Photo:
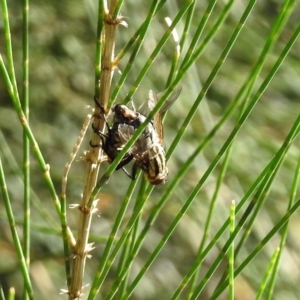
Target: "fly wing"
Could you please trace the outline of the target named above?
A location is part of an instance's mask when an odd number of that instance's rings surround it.
[[[134,133],[135,131],[134,127],[127,124],[120,124],[118,128],[118,132],[120,139],[121,143],[124,145],[128,142]],[[129,152],[135,155],[139,152],[138,141],[129,149]]]
[[[159,112],[157,113],[156,113],[153,119],[153,125],[156,132],[159,138],[159,141],[162,146],[163,144],[164,136],[162,122],[161,113]],[[151,90],[149,92],[148,106],[151,111],[153,110],[158,101],[158,98],[156,94]]]
[[[149,100],[145,101],[138,107],[137,111],[141,113],[142,115],[147,116],[148,116],[151,111],[148,104],[149,101],[147,101]]]
[[[160,113],[163,114],[170,108],[177,99],[179,96],[182,90],[182,86],[180,85],[176,85],[172,93],[169,97],[165,102],[161,109],[160,108]],[[155,105],[153,104],[155,103],[151,97],[150,93],[155,93],[152,91],[150,91],[149,96],[150,99],[149,99],[143,103],[142,104],[138,109],[139,112],[146,116],[150,115],[149,114],[153,109]],[[161,99],[165,92],[165,90],[156,95],[157,101]]]
[[[162,114],[166,112],[173,104],[176,101],[180,94],[182,90],[182,86],[178,85],[174,88],[174,89],[172,93],[169,97],[165,102],[161,109],[160,108],[160,113]],[[158,100],[159,99],[163,96],[163,95],[165,92],[164,90],[157,95]]]
[[[153,143],[161,142],[159,141],[156,133],[153,128],[152,124],[149,124],[140,136],[132,146],[129,151],[132,154],[136,157],[140,157],[145,153],[152,147]],[[135,132],[136,130],[134,127],[127,124],[121,124],[120,123],[118,132],[120,140],[123,146],[128,142]]]
[[[172,93],[166,101],[158,113],[154,116],[153,121],[153,125],[156,132],[158,136],[160,144],[163,145],[164,136],[162,122],[162,116],[172,105],[177,99],[179,96],[182,90],[182,86],[179,85],[174,88],[174,90]],[[150,90],[149,93],[148,101],[144,102],[139,108],[138,111],[143,114],[143,115],[148,116],[155,106],[160,98],[162,97],[165,92],[165,91],[161,92],[157,95],[153,92],[155,91]]]
[[[118,133],[122,144],[126,144],[130,139],[134,133],[134,127],[127,124],[119,124],[118,129]]]

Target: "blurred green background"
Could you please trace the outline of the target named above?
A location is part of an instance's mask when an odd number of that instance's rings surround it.
[[[86,115],[92,111],[86,105],[93,106],[95,47],[97,13],[97,1],[30,1],[30,125],[46,161],[50,166],[50,171],[58,193],[61,189],[61,176]],[[221,189],[211,227],[211,237],[228,217],[231,200],[238,202],[279,148],[299,113],[300,79],[300,66],[299,62],[300,42],[297,41],[283,64],[237,136],[226,176]],[[168,164],[170,181],[187,158],[217,122],[236,94],[256,62],[283,1],[270,1],[264,0],[257,3],[239,37],[191,122]],[[32,183],[32,232],[31,273],[37,299],[65,299],[65,296],[58,296],[59,288],[65,288],[63,252],[59,221],[39,167],[34,157],[31,165]],[[195,257],[202,236],[204,220],[215,185],[215,177],[211,176],[184,217],[154,264],[139,285],[131,299],[168,299]],[[182,82],[183,90],[179,99],[170,110],[165,121],[165,143],[168,148],[225,46],[248,2],[236,1],[226,21],[198,61],[187,73]],[[192,167],[172,195],[153,226],[135,263],[132,273],[137,273],[181,207],[232,130],[238,115],[231,118],[216,135],[209,145],[194,162]],[[18,171],[22,163],[22,128],[1,78],[0,83],[0,113],[1,153],[9,191],[17,220],[22,221],[23,180]],[[276,178],[270,194],[241,253],[241,258],[249,253],[261,238],[269,231],[286,209],[295,166],[299,152],[299,139],[292,146],[285,162]],[[98,217],[93,218],[91,242],[96,238],[96,247],[87,263],[85,283],[90,283],[103,249],[102,236],[105,241],[130,180],[119,170],[112,175],[102,191]],[[299,213],[291,219],[289,234],[275,291],[274,299],[299,299],[300,262]],[[121,103],[127,94],[145,62],[167,28],[163,18],[169,16],[172,20],[184,1],[167,1],[153,22],[117,101]],[[5,291],[13,285],[20,294],[22,282],[2,201],[0,201],[0,282]],[[170,39],[156,59],[133,99],[137,107],[146,100],[150,88],[157,92],[164,90],[175,49],[174,41]],[[280,236],[272,240],[245,273],[236,279],[236,299],[253,299],[274,247]],[[119,25],[116,43],[116,54],[121,50],[143,21],[151,5],[150,1],[138,1],[129,0],[124,2],[121,12],[128,24],[128,29]],[[10,1],[8,5],[13,44],[14,58],[19,87],[21,87],[22,39],[22,10],[20,2]],[[256,85],[258,87],[270,70],[300,20],[300,4],[297,3],[272,52],[267,59]],[[85,175],[85,163],[79,160],[73,163],[68,182],[68,204],[79,203]],[[198,1],[188,39],[189,43],[209,1]],[[224,1],[218,1],[203,34],[204,37],[224,7]],[[156,204],[165,187],[160,186],[155,189],[147,205],[149,210]],[[219,279],[217,273],[199,299],[208,299]],[[0,21],[0,51],[5,58],[5,43],[2,18]],[[77,211],[68,209],[70,227],[76,231]],[[218,248],[206,258],[202,275],[218,253]],[[113,270],[109,275],[103,290],[103,296],[108,292],[114,276]],[[88,149],[92,132],[90,128],[79,154]],[[121,72],[127,62],[129,54],[118,64]],[[113,87],[120,77],[119,72],[114,72]],[[180,35],[183,29],[183,23],[176,27]],[[217,245],[221,246],[227,237],[223,237]],[[102,164],[101,171],[106,170],[107,164]],[[228,299],[225,292],[219,299]],[[145,219],[148,214],[146,209],[143,214]]]

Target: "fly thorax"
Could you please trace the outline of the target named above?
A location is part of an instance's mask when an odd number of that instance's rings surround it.
[[[114,123],[127,123],[131,122],[135,120],[139,117],[140,113],[137,112],[130,109],[125,105],[123,105],[117,104],[113,109],[114,113],[115,111],[115,116]]]

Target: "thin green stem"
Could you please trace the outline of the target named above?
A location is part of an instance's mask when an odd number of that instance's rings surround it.
[[[234,251],[234,242],[232,242],[229,249],[228,266],[229,266],[228,270],[229,278],[229,300],[234,300],[234,260],[235,256]],[[230,212],[230,235],[234,232],[235,226],[235,203],[236,202],[232,201]]]
[[[194,52],[200,38],[207,22],[217,1],[216,0],[212,0],[211,2],[210,0],[206,10],[203,14],[203,16],[200,21],[194,36],[184,59],[181,66],[184,66],[187,62],[192,56]]]
[[[181,8],[178,13],[175,17],[171,25],[167,30],[159,42],[142,69],[129,92],[124,101],[125,104],[129,102],[140,84],[143,78],[144,78],[153,62],[156,58],[172,33],[172,31],[181,20],[186,12],[193,1],[191,0],[187,0]],[[172,85],[175,86],[176,84]]]
[[[111,254],[109,258],[109,264],[106,265],[102,271],[101,275],[99,278],[99,282],[95,283],[95,286],[100,286],[101,282],[102,283],[106,276],[111,266],[115,259],[117,254],[124,243],[127,237],[130,233],[135,223],[138,218],[145,203],[145,201],[148,199],[144,198],[142,202],[139,203],[130,220],[124,230],[122,235],[116,245]],[[91,288],[91,292],[88,299],[95,299],[92,296],[97,294],[98,290],[93,291]]]
[[[122,74],[120,78],[113,91],[110,102],[108,103],[108,107],[111,107],[116,99],[132,67],[134,61],[140,49],[151,22],[157,10],[158,2],[158,0],[154,0],[147,15],[146,20],[143,22],[142,27],[140,27],[139,35],[136,36],[137,39],[135,41],[136,44],[125,68],[122,72]],[[117,61],[120,59],[118,58],[115,60]]]
[[[11,201],[8,194],[5,177],[3,169],[1,157],[0,160],[0,182],[3,199],[9,223],[14,244],[17,254],[23,278],[25,284],[26,292],[29,298],[30,299],[34,299],[32,287],[28,270],[24,254],[22,248],[21,242],[20,241],[15,223],[14,216],[11,205]]]
[[[124,250],[128,253],[126,261],[122,261],[122,268],[119,268],[118,276],[117,276],[112,288],[111,287],[110,293],[106,296],[106,300],[112,299],[120,288],[119,298],[122,298],[126,290],[127,286],[127,281],[129,272],[136,254],[135,247],[136,242],[137,238],[138,230],[140,223],[141,213],[138,217],[135,222],[135,223],[126,240],[129,240],[129,242],[124,244],[123,250]],[[146,180],[143,179],[137,196],[136,197],[136,201],[134,211],[139,207],[139,203],[140,201],[144,203],[143,198],[147,198],[147,193],[145,190],[147,185]],[[126,272],[123,271],[126,270]]]
[[[128,265],[132,266],[132,261],[129,259],[132,257],[132,253],[138,236],[138,233],[141,221],[141,213],[135,223],[135,225],[132,231],[131,236],[129,241],[124,248],[128,248],[128,255],[126,256],[126,260],[124,260],[123,265],[125,267],[129,266]],[[146,194],[147,181],[146,181],[143,176],[142,178],[139,191],[136,197],[136,200],[135,207],[137,207],[139,201],[143,201],[141,200],[146,197],[146,198],[148,197],[144,195]],[[126,279],[122,281],[119,296],[121,299],[126,290],[128,285],[128,281],[129,273],[127,273]],[[118,275],[119,275],[123,269],[123,268],[119,270]],[[118,277],[115,283],[119,282]]]
[[[104,19],[104,12],[103,1],[98,1],[98,11],[97,32],[96,42],[95,61],[95,95],[99,95],[100,93],[100,84],[101,64],[101,59],[103,42],[102,39],[102,35]]]
[[[12,84],[12,89],[14,94],[16,98],[19,102],[20,103],[17,86],[14,68],[13,55],[12,47],[11,34],[9,22],[9,18],[6,0],[1,0],[2,12],[4,22],[5,42],[6,50],[8,65],[8,72],[10,80]]]
[[[121,273],[125,266],[125,264],[129,256],[130,248],[134,230],[132,230],[124,242],[124,245],[121,253],[120,256],[119,264],[118,265],[116,274],[117,274],[116,278],[118,278],[120,273]],[[125,291],[128,284],[128,282],[129,276],[127,275],[125,279],[120,283],[119,292],[117,296],[117,297],[119,300]],[[110,294],[114,288],[113,286],[112,289],[110,290]],[[116,285],[116,281],[115,279],[115,283]]]
[[[29,125],[27,119],[24,114],[20,105],[20,102],[13,92],[13,87],[10,80],[1,55],[0,56],[0,72],[3,78],[8,92],[13,102],[16,111],[20,120],[20,122],[23,127],[27,137],[28,138],[33,149],[33,152],[39,164],[41,169],[47,186],[49,190],[57,212],[59,216],[61,209],[59,200],[52,181],[50,174],[50,167],[45,162],[42,154],[36,141]]]
[[[181,49],[183,49],[184,46],[187,38],[189,34],[191,25],[192,23],[194,14],[197,1],[194,1],[189,8],[187,12],[187,15],[186,20],[184,26],[183,32],[181,36],[181,38],[179,44]]]
[[[146,23],[149,21],[146,19],[137,30],[130,39],[117,56],[115,60],[117,62],[119,62],[125,55],[129,50],[134,43],[138,40],[141,33],[144,29],[145,23]],[[165,4],[166,0],[164,0],[159,2],[153,17],[156,15],[163,6]]]
[[[243,25],[246,21],[248,17],[256,2],[256,0],[251,0],[248,5],[246,9],[239,22],[239,25],[235,29],[227,44],[211,73],[203,86],[203,87],[188,114],[183,123],[179,129],[177,135],[170,146],[168,150],[167,157],[170,157],[174,151],[182,137],[185,131],[195,114],[200,103],[207,92],[222,65],[226,59],[238,36],[242,29]],[[189,67],[193,64],[198,56],[198,51],[196,51],[191,57],[189,61],[181,68],[176,78],[173,83],[174,85],[178,84],[178,83],[181,78],[186,72]]]
[[[30,200],[30,143],[27,137],[24,128],[23,130],[23,163],[24,185],[24,207],[23,211],[24,215],[23,236],[23,244],[24,254],[26,262],[28,269],[30,264],[30,205],[31,207]],[[25,116],[29,123],[29,5],[28,0],[23,0],[23,79],[22,102],[22,107]],[[23,296],[24,300],[28,299],[27,294],[24,289]]]
[[[9,146],[8,147],[7,141],[4,136],[2,132],[0,130],[0,138],[1,152],[3,156],[3,160],[7,161],[6,168],[7,168],[16,175],[17,183],[18,184],[23,185],[23,173],[20,169],[19,165],[14,154]],[[31,203],[34,208],[38,211],[41,217],[47,224],[49,228],[58,226],[58,222],[57,221],[49,212],[49,211],[41,201],[35,191],[34,191],[32,187],[30,191],[31,199]],[[22,221],[22,225],[23,227],[23,223]]]
[[[285,20],[289,14],[286,14],[286,11],[284,7],[281,12],[281,13],[277,19],[278,23],[273,26],[273,29],[268,39],[256,66],[257,66],[252,73],[250,77],[247,81],[249,82],[248,95],[250,95],[253,86],[255,81],[256,76],[257,77],[265,59],[267,54],[271,48],[271,47],[275,42],[278,35],[278,31],[282,28],[282,24],[284,24],[284,20]],[[239,247],[237,247],[236,255],[238,252]],[[282,19],[282,15],[284,15],[285,19]],[[259,211],[259,208],[257,208],[256,211]],[[243,231],[246,232],[250,232],[247,230]],[[241,242],[238,244],[240,245],[243,243]],[[253,217],[254,221],[255,217]],[[247,96],[246,99],[248,98]]]
[[[257,294],[255,300],[259,300],[262,299],[263,293],[265,290],[268,282],[274,270],[278,256],[280,252],[280,248],[277,248],[274,252],[271,258],[269,266],[260,286]]]
[[[98,270],[91,287],[90,293],[87,299],[94,299],[98,292],[106,276],[109,269],[113,262],[113,260],[109,259],[109,256],[117,234],[120,227],[126,211],[132,196],[133,192],[138,181],[136,180],[131,182],[125,197],[120,208],[107,242],[104,250],[97,270]],[[124,238],[123,241],[119,240],[117,244],[121,246],[125,240]]]
[[[276,259],[275,265],[272,274],[271,273],[270,283],[267,288],[266,295],[266,299],[270,300],[272,297],[278,271],[280,263],[280,259],[284,248],[288,232],[288,229],[289,221],[287,221],[283,228],[282,235],[279,248],[279,253]],[[292,184],[288,206],[288,209],[290,209],[294,203],[296,198],[297,191],[299,187],[300,177],[300,155],[298,158],[297,166],[294,173],[294,178]]]
[[[253,185],[255,188],[260,182],[260,188],[263,189],[267,186],[273,174],[278,168],[287,152],[291,144],[298,134],[300,126],[300,115],[299,115],[286,139],[283,144],[269,164],[258,178]],[[193,296],[194,297],[198,296],[209,279],[223,258],[223,257],[227,251],[229,246],[232,241],[233,240],[229,239],[224,246],[214,264],[205,276],[201,283],[200,283]],[[240,231],[247,218],[248,214],[244,214],[237,226],[235,230],[235,236]],[[221,284],[213,295],[212,299],[216,299],[221,292],[228,283],[228,279]],[[248,198],[249,198],[250,194],[246,193],[246,194],[237,207],[237,213]],[[225,225],[228,226],[228,221],[226,221],[222,227],[222,229]],[[203,255],[203,259],[207,252],[204,249]],[[221,230],[220,230],[217,235],[220,236]],[[212,247],[211,243],[207,248]],[[253,192],[253,187],[249,191]],[[237,270],[234,275],[237,276]]]
[[[220,189],[222,185],[226,172],[231,154],[232,150],[231,146],[226,153],[224,159],[224,161],[221,167],[221,169],[218,176],[216,185],[214,193],[211,201],[210,202],[208,213],[205,223],[203,235],[198,251],[197,256],[197,258],[200,257],[203,251],[205,245],[207,241],[208,236],[214,210],[216,204]],[[196,272],[192,278],[191,281],[189,293],[187,299],[190,299],[193,293],[198,277],[198,273]],[[177,299],[180,294],[178,290],[177,296],[175,293],[174,296],[170,299],[174,300]],[[199,269],[200,271],[200,266]]]
[[[269,53],[276,41],[281,29],[283,28],[283,25],[288,17],[291,10],[290,10],[293,4],[290,2],[295,2],[289,0],[284,3],[280,12],[274,23],[274,24],[264,47],[256,65],[248,81],[249,85],[245,98],[244,105],[245,105],[252,92],[255,81],[259,74],[260,70],[261,70],[268,53]],[[246,225],[244,230],[243,235],[236,247],[235,252],[236,257],[242,248],[242,246],[249,235],[251,231],[252,226],[267,196],[268,192],[271,187],[274,178],[276,174],[274,171],[273,179],[269,180],[269,184],[263,187],[263,190],[258,189],[243,217],[248,216],[252,211],[255,206],[255,210]],[[226,271],[220,280],[222,282],[226,279],[227,274]],[[240,112],[243,113],[243,107]]]
[[[121,8],[124,2],[124,0],[118,0],[118,1],[115,7],[114,6],[113,18],[117,18],[119,16]]]
[[[270,240],[286,223],[299,208],[300,206],[300,199],[298,199],[295,203],[275,225],[269,232],[265,237],[255,248],[240,265],[235,271],[235,277],[239,275],[245,268],[254,258],[263,248]],[[226,287],[228,285],[228,281],[224,282],[212,296],[211,299],[217,299],[217,298],[222,292]]]
[[[179,37],[176,29],[175,28],[172,32],[173,39],[175,44],[175,50],[173,56],[172,62],[170,70],[166,84],[166,87],[168,87],[174,79],[176,75],[178,72],[178,66],[180,58],[181,52],[182,54],[182,49],[179,43]],[[168,26],[172,25],[171,24],[171,21],[168,17],[164,20],[166,21]],[[192,7],[193,7],[193,5],[189,6]],[[189,8],[188,13],[190,10]]]
[[[276,41],[280,31],[283,27],[283,25],[290,14],[292,5],[294,1],[289,1],[289,0],[284,3],[280,12],[276,19],[262,52],[258,60],[258,64],[260,68],[254,68],[256,69],[252,77],[249,81],[250,85],[247,94],[250,95],[253,86],[261,68],[265,59],[270,50]],[[252,225],[253,225],[267,196],[272,184],[274,178],[276,174],[275,170],[273,174],[273,179],[270,180],[268,185],[259,188],[252,200],[248,208],[245,213],[245,217],[246,216],[251,213],[253,208],[256,207],[252,215],[246,225],[244,230],[243,235],[236,247],[235,255],[239,255],[238,254],[251,231]],[[226,274],[224,274],[220,281],[221,282],[226,278]]]
[[[8,295],[6,300],[15,300],[16,296],[16,292],[14,288],[12,286],[10,289],[9,287]]]

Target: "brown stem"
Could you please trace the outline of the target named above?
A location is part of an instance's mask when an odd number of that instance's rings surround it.
[[[71,284],[69,288],[69,300],[74,299],[80,299],[83,287],[82,285],[86,259],[92,249],[91,245],[88,244],[88,238],[90,230],[90,226],[93,212],[95,212],[96,203],[93,203],[92,207],[88,207],[88,202],[92,192],[97,182],[101,159],[101,148],[91,147],[87,157],[87,164],[85,184],[81,203],[78,207],[80,213],[78,225],[78,235],[75,246],[73,250],[74,254],[72,258],[72,273]],[[117,26],[122,21],[121,17],[113,18],[113,14],[118,0],[111,0],[109,10],[105,10],[104,23],[104,29],[102,34],[103,48],[101,62],[100,91],[98,97],[100,103],[105,109],[109,99],[111,84],[114,68],[114,56],[115,38]],[[100,111],[96,105],[95,110],[94,127],[102,131],[105,125],[103,118],[99,118]],[[93,133],[91,144],[94,145],[100,144],[100,138],[98,134]]]

